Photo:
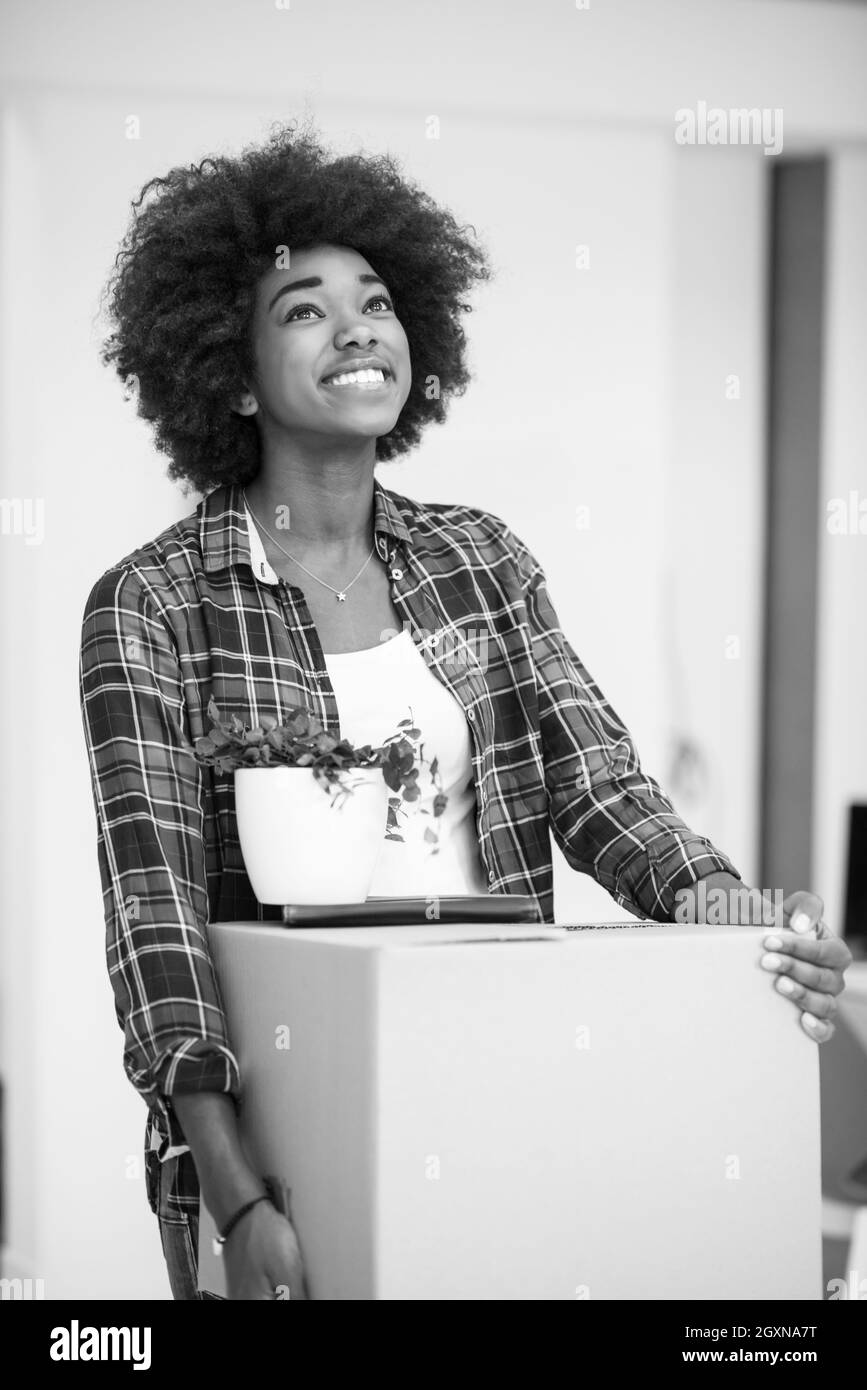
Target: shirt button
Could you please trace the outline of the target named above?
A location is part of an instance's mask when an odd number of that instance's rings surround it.
[[[494,871],[490,870],[488,874],[488,880],[491,884],[495,881],[496,875]]]
[[[399,568],[395,568],[390,571],[392,580],[400,580],[403,576],[403,571]]]
[[[469,709],[467,712],[467,717],[469,721],[474,722],[475,720],[475,713],[473,709]]]
[[[434,634],[427,638],[427,645],[430,649],[437,645],[439,639],[437,634]]]

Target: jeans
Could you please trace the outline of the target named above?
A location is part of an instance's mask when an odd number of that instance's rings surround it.
[[[176,1300],[224,1300],[222,1296],[208,1291],[199,1291],[197,1287],[198,1231],[199,1218],[198,1206],[187,1212],[179,1212],[168,1207],[167,1196],[173,1176],[175,1160],[171,1158],[162,1164],[153,1155],[147,1155],[148,1191],[149,1200],[158,1220],[162,1248],[167,1267],[172,1296]]]

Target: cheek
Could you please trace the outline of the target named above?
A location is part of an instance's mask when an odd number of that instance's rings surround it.
[[[303,353],[285,350],[274,355],[268,371],[267,380],[269,394],[278,414],[287,411],[292,415],[306,412],[318,399],[316,379],[309,362]]]
[[[403,380],[402,399],[402,405],[409,395],[412,383],[413,364],[410,352],[408,339],[403,329],[398,324],[398,332],[393,347],[393,355],[395,362],[401,364]]]
[[[398,352],[408,371],[412,369],[412,364],[408,338],[402,326],[397,324],[397,340],[396,347]]]

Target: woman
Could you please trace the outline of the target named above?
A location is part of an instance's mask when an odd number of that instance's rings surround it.
[[[292,1224],[274,1208],[239,1148],[235,1104],[242,1088],[206,941],[209,920],[279,920],[279,909],[258,904],[243,869],[230,778],[203,770],[191,753],[206,729],[208,700],[250,722],[305,702],[326,727],[361,742],[380,742],[409,704],[445,774],[450,810],[434,862],[411,843],[388,843],[373,893],[514,892],[533,895],[546,922],[554,921],[549,827],[572,867],[592,875],[637,915],[663,921],[696,902],[697,886],[744,889],[731,861],[684,824],[640,763],[628,732],[565,639],[536,558],[500,518],[470,506],[417,503],[381,486],[373,466],[409,450],[468,383],[461,318],[469,290],[490,275],[484,254],[466,229],[405,179],[389,157],[331,157],[309,130],[278,126],[264,146],[153,179],[141,196],[110,282],[113,329],[102,355],[138,391],[139,407],[171,461],[168,474],[207,494],[195,512],[111,567],[94,585],[84,612],[80,673],[82,708],[94,789],[110,974],[125,1035],[125,1071],[149,1105],[146,1152],[149,1201],[157,1214],[174,1297],[195,1299],[199,1191],[224,1234],[228,1289],[233,1298],[304,1297],[301,1259]],[[803,892],[788,898],[774,949],[763,958],[817,1040],[827,1037],[849,952],[839,940],[815,938],[822,902]]]

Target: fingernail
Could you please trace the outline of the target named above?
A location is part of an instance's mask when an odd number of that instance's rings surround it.
[[[810,1013],[805,1011],[804,1011],[802,1015],[803,1020],[810,1028],[818,1032],[824,1030],[824,1026],[823,1022]]]
[[[794,984],[790,978],[786,976],[781,976],[776,983],[776,987],[778,991],[786,995],[792,994],[794,989]]]
[[[773,935],[764,939],[764,946],[769,950],[780,950],[783,945],[782,939],[779,936]]]
[[[780,955],[772,954],[766,954],[761,957],[760,963],[763,969],[770,971],[778,969],[782,963]]]
[[[801,910],[793,915],[790,925],[793,930],[798,933],[803,933],[811,929],[811,921],[809,915]]]

